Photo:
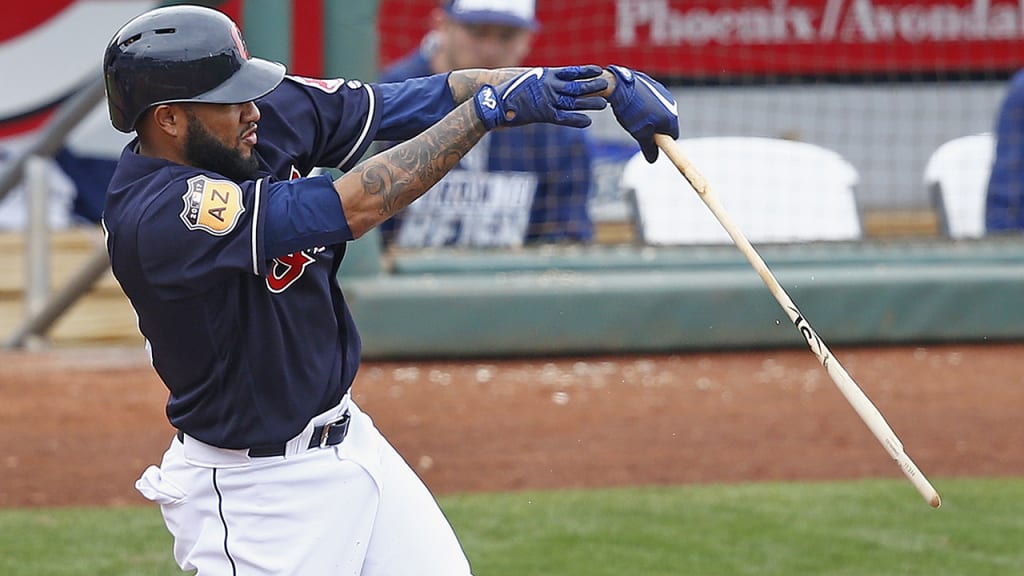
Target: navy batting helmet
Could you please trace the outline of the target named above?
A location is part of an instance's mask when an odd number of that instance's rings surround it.
[[[229,104],[248,102],[261,97],[275,88],[283,78],[286,68],[281,64],[250,57],[236,24],[227,16],[216,10],[198,6],[169,6],[144,13],[125,24],[114,36],[106,49],[103,66],[109,111],[113,126],[123,132],[131,132],[144,111],[154,105],[176,102],[199,102]]]

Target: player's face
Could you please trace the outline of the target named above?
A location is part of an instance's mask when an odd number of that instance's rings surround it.
[[[464,24],[449,20],[443,25],[445,33],[442,48],[445,52],[451,69],[512,67],[520,65],[529,51],[532,33],[529,29],[511,26],[487,24]]]
[[[258,108],[251,102],[240,104],[193,104],[184,109],[188,119],[184,155],[191,165],[217,172],[235,181],[249,180],[256,177],[258,170],[258,161],[252,150],[256,143],[256,123],[260,116]]]

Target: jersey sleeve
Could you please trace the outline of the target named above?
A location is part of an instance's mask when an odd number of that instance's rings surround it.
[[[328,167],[348,171],[362,158],[374,140],[404,140],[415,136],[441,119],[453,109],[455,104],[447,83],[447,73],[394,83],[366,84],[357,80],[333,79],[316,79],[289,75],[280,86],[257,103],[261,111],[260,132],[261,141],[274,148],[274,157],[288,160],[289,166],[271,161],[271,167],[279,179],[287,179],[291,168],[307,175],[315,167]]]
[[[359,161],[374,139],[381,116],[379,97],[371,85],[356,80],[332,79],[316,79],[288,75],[278,88],[256,103],[261,110],[260,137],[270,142],[295,163],[295,168],[306,175],[315,167],[338,168],[346,172]]]
[[[375,85],[379,95],[382,118],[375,139],[393,141],[410,139],[436,123],[455,108],[455,103],[448,84],[448,74],[438,74],[425,77],[414,78],[399,82],[379,84]]]
[[[142,268],[147,280],[162,297],[169,299],[183,298],[202,293],[231,276],[246,274],[263,277],[271,260],[302,249],[345,243],[353,238],[329,175],[273,183],[266,178],[240,184],[203,175],[172,182],[144,211],[138,230],[138,250]]]
[[[138,221],[137,248],[141,269],[147,281],[160,297],[167,299],[187,298],[204,292],[230,275],[244,273],[261,276],[266,273],[266,260],[261,231],[266,221],[265,206],[266,179],[250,181],[240,185],[228,180],[200,174],[173,180],[146,207]]]
[[[269,260],[311,247],[341,244],[353,239],[337,192],[330,177],[325,174],[313,177],[270,183],[268,191],[266,205],[267,216],[263,234],[265,257]]]

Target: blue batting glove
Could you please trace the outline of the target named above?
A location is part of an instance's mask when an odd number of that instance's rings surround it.
[[[556,68],[533,68],[496,87],[485,85],[480,88],[474,98],[477,113],[489,130],[503,126],[515,126],[541,122],[582,128],[590,125],[592,120],[578,110],[602,110],[607,104],[606,100],[598,96],[584,96],[600,92],[608,87],[608,81],[600,76],[603,70],[596,65]]]
[[[654,141],[654,134],[659,133],[670,135],[674,139],[679,138],[678,114],[676,102],[670,92],[661,84],[644,73],[613,65],[608,68],[616,77],[617,83],[608,100],[618,121],[638,142],[646,160],[650,163],[654,163],[658,156],[658,149]]]

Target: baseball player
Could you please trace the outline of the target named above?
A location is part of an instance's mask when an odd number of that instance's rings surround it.
[[[662,86],[626,69],[603,71],[596,66],[462,71],[391,84],[287,76],[282,65],[250,57],[236,25],[218,10],[193,6],[172,6],[149,11],[124,25],[107,46],[103,65],[111,120],[116,129],[138,135],[125,147],[107,193],[104,222],[113,272],[135,308],[155,369],[169,391],[166,415],[178,431],[159,465],[147,468],[135,485],[145,497],[158,503],[174,542],[174,556],[181,568],[203,575],[467,575],[471,569],[453,531],[424,485],[348,394],[359,364],[360,339],[336,279],[347,242],[364,234],[423,194],[490,129],[540,122],[582,127],[591,121],[580,111],[601,109],[608,98],[624,126],[651,150],[655,131],[678,134],[675,106]],[[356,164],[374,139],[405,140],[403,144]],[[305,176],[317,166],[338,166],[343,177]]]

